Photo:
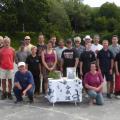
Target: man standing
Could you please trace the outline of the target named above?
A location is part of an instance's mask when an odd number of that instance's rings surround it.
[[[72,41],[70,38],[68,41],[67,39],[66,46],[67,44],[67,49],[66,49],[62,52],[62,56],[60,57],[62,57],[61,70],[63,72],[63,76],[66,77],[67,73],[67,67],[73,67],[77,68],[79,59],[78,60],[78,56],[76,50],[72,48]]]
[[[3,47],[3,38],[4,37],[0,36],[0,51]],[[1,70],[0,72],[0,88],[1,86]],[[1,57],[0,56],[0,58],[1,58]]]
[[[116,55],[120,52],[120,45],[118,43],[118,36],[117,35],[113,35],[112,38],[112,45],[109,46],[109,49],[112,53],[115,59]]]
[[[82,52],[83,53],[85,51],[85,47],[80,44],[81,42],[81,38],[78,36],[74,38],[75,48],[76,52],[77,50],[78,58],[80,58]],[[80,73],[80,63],[78,63],[77,70],[78,77],[81,78]]]
[[[51,36],[50,41],[52,41],[53,45],[53,48],[57,47],[57,42],[56,44],[57,40],[56,36]]]
[[[84,79],[85,74],[90,71],[90,67],[91,63],[96,62],[96,60],[95,55],[93,51],[91,51],[91,43],[87,43],[85,46],[85,51],[82,52],[79,59],[80,59],[80,74],[83,79]]]
[[[117,35],[113,35],[112,38],[112,45],[109,46],[109,50],[113,53],[114,61],[116,57],[116,56],[120,51],[120,45],[118,43],[118,36]],[[114,80],[113,78],[113,83],[111,85],[111,93],[113,93],[114,87]],[[114,65],[113,74],[115,74],[115,63]]]
[[[85,43],[85,45],[89,43],[92,43],[92,37],[91,39],[90,35],[86,35],[83,39],[83,40]]]
[[[59,46],[55,48],[58,60],[57,58],[58,61],[57,62],[57,70],[60,70],[61,61],[61,57],[62,53],[66,48],[64,45],[64,40],[62,39],[60,39],[58,46],[59,44]]]
[[[31,104],[33,101],[34,87],[34,82],[32,74],[29,70],[28,72],[25,66],[25,63],[23,62],[19,62],[18,65],[18,69],[19,69],[15,74],[14,82],[14,86],[13,90],[17,100],[16,101],[15,103],[18,103],[23,101],[22,95],[27,95],[30,101]]]
[[[25,46],[25,51],[32,53],[31,52],[31,48],[34,46],[31,44],[31,40],[30,36],[25,36],[24,40]]]
[[[9,100],[10,99],[12,99],[11,91],[12,87],[12,78],[14,65],[15,55],[15,50],[11,47],[10,46],[11,41],[9,37],[5,37],[4,40],[3,45],[4,43],[4,47],[0,50],[0,58],[1,56],[0,63],[1,74],[2,84],[2,94],[1,99],[3,100],[7,98],[8,95]],[[6,80],[8,80],[8,94],[7,94],[6,89]]]
[[[38,37],[37,51],[37,56],[39,57],[41,65],[41,77],[40,75],[41,79],[42,83],[41,81],[42,87],[42,93],[45,93],[44,82],[45,81],[43,75],[43,70],[44,72],[43,68],[44,69],[41,56],[42,51],[46,50],[47,49],[47,45],[45,43],[45,36],[42,34],[41,33]]]
[[[113,82],[113,62],[114,58],[113,60],[113,55],[111,51],[108,49],[108,44],[109,46],[108,40],[104,40],[103,43],[103,49],[98,52],[97,58],[98,70],[102,73],[103,77],[105,76],[107,83],[107,97],[110,98],[111,98],[111,92],[110,87]]]
[[[93,39],[94,43],[92,44],[91,49],[95,54],[97,56],[98,51],[99,51],[104,47],[100,44],[99,43],[100,39],[99,35],[95,35]]]

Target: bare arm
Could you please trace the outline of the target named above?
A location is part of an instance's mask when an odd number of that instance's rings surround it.
[[[97,57],[97,63],[98,71],[101,72],[100,66],[99,63],[99,59]]]
[[[32,84],[29,84],[25,90],[23,91],[23,95],[26,95],[26,92],[32,88]]]
[[[116,74],[119,75],[118,66],[118,62],[116,60],[115,65]]]
[[[87,84],[85,84],[85,88],[87,88],[89,90],[95,90],[96,92],[96,87],[93,87]]]
[[[45,68],[49,70],[49,68],[46,62],[45,61],[44,52],[43,50],[41,54],[42,60],[42,62],[45,67]]]
[[[79,61],[79,59],[77,57],[75,60],[75,68],[77,68]]]
[[[112,58],[111,63],[110,74],[114,73],[111,71],[113,71],[114,61]]]
[[[80,74],[83,75],[82,69],[83,65],[83,63],[84,62],[80,61]]]
[[[55,50],[54,52],[55,56],[55,60],[54,64],[52,68],[54,69],[56,67],[57,61],[57,55]]]
[[[18,83],[20,82],[16,82],[14,83],[14,87],[15,87],[21,90],[22,88],[20,84]]]

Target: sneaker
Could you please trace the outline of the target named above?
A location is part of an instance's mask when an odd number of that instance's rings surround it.
[[[1,100],[5,100],[7,97],[7,93],[5,93],[1,95]]]
[[[107,93],[107,98],[111,99],[112,97],[110,93]]]
[[[14,99],[13,98],[11,93],[8,93],[8,99],[10,100]]]
[[[120,95],[116,95],[115,97],[116,99],[120,99]]]
[[[17,100],[13,103],[18,104],[24,103],[23,102],[23,100]]]
[[[28,99],[29,97],[29,102],[30,104],[34,103],[34,101],[33,96],[29,96]]]
[[[30,100],[29,103],[29,104],[33,104],[34,102],[34,100]]]

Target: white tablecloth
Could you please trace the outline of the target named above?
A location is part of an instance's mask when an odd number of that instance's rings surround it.
[[[62,78],[63,79],[55,80],[49,79],[48,92],[47,99],[48,97],[49,102],[53,103],[58,102],[64,102],[68,101],[81,102],[82,100],[82,87],[83,89],[82,85],[82,81],[79,79],[65,80]]]

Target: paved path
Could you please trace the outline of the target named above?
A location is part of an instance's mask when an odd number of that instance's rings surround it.
[[[97,106],[93,105],[93,106],[88,105],[86,98],[83,103],[81,103],[76,106],[75,107],[74,103],[56,103],[54,108],[53,106],[52,108],[52,104],[50,104],[43,96],[39,96],[41,97],[36,98],[34,104],[30,105],[28,103],[20,104],[15,105],[13,101],[6,100],[4,101],[0,100],[0,120],[120,120],[120,100],[116,100],[114,97],[112,100],[107,100],[109,99],[105,98],[105,105],[101,106]]]
[[[81,103],[76,106],[75,107],[74,103],[56,103],[54,108],[53,106],[52,108],[52,104],[51,104],[42,96],[35,100],[35,103],[30,105],[31,104],[26,103],[22,104],[14,104],[13,101],[6,100],[4,101],[0,100],[0,120],[119,120],[120,118],[120,100],[116,100],[114,97],[112,100],[105,99],[105,105],[103,106],[88,105],[88,103],[87,102]]]

